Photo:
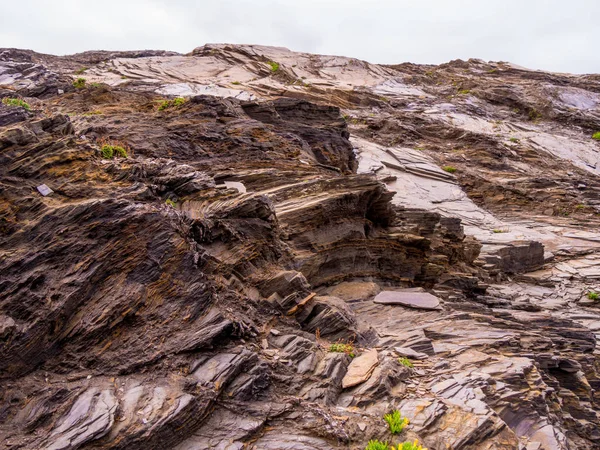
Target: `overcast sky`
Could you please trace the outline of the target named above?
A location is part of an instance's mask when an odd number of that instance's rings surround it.
[[[440,63],[455,59],[481,58],[485,60],[508,61],[535,69],[579,73],[600,73],[600,0],[260,0],[0,0],[0,46],[32,49],[42,53],[67,54],[94,49],[116,50],[163,49],[186,53],[205,43],[240,43],[284,46],[293,50],[355,57],[377,63]]]

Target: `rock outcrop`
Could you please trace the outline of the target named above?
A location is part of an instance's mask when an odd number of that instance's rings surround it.
[[[295,53],[283,48],[209,44],[185,55],[168,52],[93,52],[61,57],[0,48],[0,98],[25,100],[0,102],[0,431],[5,449],[362,449],[371,438],[396,443],[417,438],[432,450],[593,449],[600,447],[600,381],[598,359],[600,268],[600,144],[590,137],[600,129],[600,80],[595,76],[572,76],[529,71],[509,64],[468,60],[433,66],[382,66],[347,58]],[[400,437],[391,435],[382,415],[398,409],[411,423]]]

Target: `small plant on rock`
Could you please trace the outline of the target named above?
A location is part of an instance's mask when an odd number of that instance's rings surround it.
[[[20,99],[16,98],[8,98],[6,97],[2,99],[2,103],[7,106],[11,106],[22,107],[29,111],[30,109],[30,105],[26,102]]]
[[[177,202],[174,201],[170,199],[166,199],[168,200],[165,200],[165,204],[170,207],[175,208],[177,203]]]
[[[417,439],[411,442],[409,441],[400,444],[399,443],[397,448],[392,446],[390,450],[426,450],[428,449],[423,447],[419,444]]]
[[[276,73],[279,69],[280,67],[278,63],[277,62],[269,61],[267,64],[270,66],[271,70],[272,73]]]
[[[458,169],[452,166],[444,166],[442,169],[447,172],[450,173],[455,173],[457,170]]]
[[[409,421],[407,418],[403,418],[399,410],[394,410],[393,412],[384,416],[384,420],[388,423],[390,430],[391,434],[400,434],[409,423]]]
[[[519,141],[519,139],[515,137],[511,137],[509,140],[511,141],[509,142],[518,143]]]
[[[459,90],[458,93],[460,95],[466,95],[470,94],[470,90],[466,89],[461,89],[463,90]]]
[[[404,357],[400,357],[398,360],[399,363],[408,368],[414,368],[414,366],[408,358]]]
[[[83,74],[87,69],[88,71],[88,67],[83,67],[75,71],[75,74],[79,75]]]
[[[535,109],[530,109],[528,115],[530,120],[532,121],[536,121],[542,118],[541,113],[540,113]]]
[[[73,86],[78,89],[83,88],[84,88],[86,84],[86,80],[85,79],[80,77],[81,78],[77,78],[73,83]]]
[[[337,342],[339,343],[334,343],[330,345],[329,350],[329,352],[340,353],[345,353],[352,358],[356,357],[355,356],[355,350],[353,345],[349,343],[341,343]]]
[[[596,300],[600,299],[600,294],[594,291],[591,291],[587,293],[587,295],[588,299],[596,301]]]
[[[186,100],[186,99],[179,97],[171,100],[165,100],[161,102],[158,108],[159,111],[162,111],[166,109],[173,108],[177,108],[185,104]]]
[[[387,442],[382,442],[378,440],[370,440],[365,448],[365,450],[390,450],[390,448]]]
[[[600,130],[599,132],[595,132],[592,136],[592,138],[595,140],[599,140],[600,142]]]
[[[126,145],[117,144],[104,141],[101,141],[101,153],[103,158],[107,159],[111,159],[115,157],[124,158],[128,158],[128,153]]]
[[[230,83],[233,85],[239,85],[242,83],[238,81],[234,81]]]

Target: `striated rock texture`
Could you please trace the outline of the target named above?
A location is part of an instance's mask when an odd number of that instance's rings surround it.
[[[24,99],[30,108],[0,102],[0,419],[0,441],[5,449],[253,449],[292,450],[363,449],[371,438],[396,444],[417,439],[432,450],[600,449],[600,368],[598,357],[600,270],[600,143],[591,137],[600,127],[600,78],[529,71],[506,63],[455,61],[439,66],[380,66],[349,58],[295,53],[283,48],[208,44],[186,55],[169,52],[93,52],[61,57],[0,48],[0,99]],[[399,437],[391,435],[382,415],[398,409],[411,423]]]

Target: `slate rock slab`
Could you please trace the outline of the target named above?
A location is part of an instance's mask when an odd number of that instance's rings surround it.
[[[373,349],[362,354],[354,359],[350,364],[347,372],[342,381],[342,388],[344,389],[358,385],[368,380],[371,376],[375,368],[378,364],[378,354],[377,350]]]
[[[441,308],[439,299],[435,296],[426,292],[404,291],[383,291],[375,297],[374,302],[379,304],[390,305],[399,305],[417,309],[434,310]]]

